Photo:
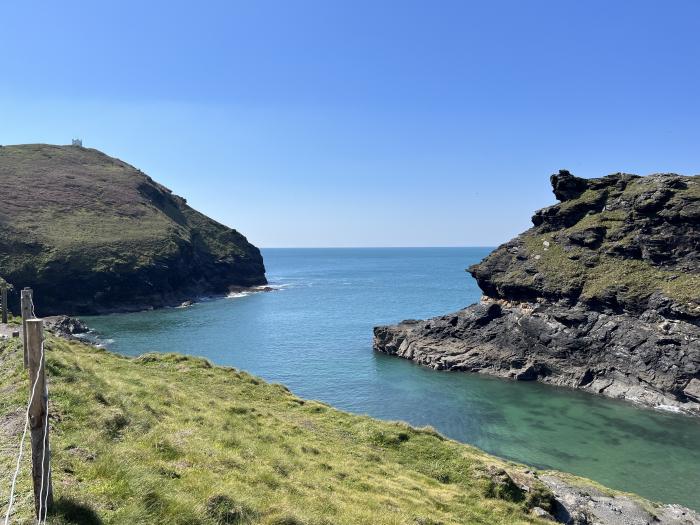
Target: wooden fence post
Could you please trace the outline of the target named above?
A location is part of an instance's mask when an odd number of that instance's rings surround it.
[[[32,455],[32,473],[34,493],[35,513],[39,521],[45,519],[47,511],[53,504],[52,480],[50,474],[50,456],[48,424],[48,395],[45,371],[45,353],[42,359],[43,345],[43,319],[38,319],[26,319],[28,362],[30,385],[30,397],[34,386],[34,394],[30,401],[29,409]]]
[[[23,330],[24,365],[26,369],[28,365],[27,338],[27,331],[26,320],[33,318],[32,309],[32,288],[25,287],[21,292],[21,310]]]
[[[8,313],[7,300],[8,294],[7,285],[3,283],[1,292],[2,312],[2,323],[6,324],[8,321]]]

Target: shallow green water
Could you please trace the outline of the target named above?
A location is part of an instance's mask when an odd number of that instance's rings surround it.
[[[464,269],[491,251],[484,248],[459,249],[383,249],[263,250],[270,281],[280,287],[278,291],[200,303],[190,308],[96,317],[87,319],[115,351],[133,355],[149,351],[173,351],[206,356],[218,364],[232,365],[288,386],[300,396],[322,400],[344,410],[421,425],[431,425],[452,438],[475,445],[491,453],[536,466],[553,468],[588,477],[614,488],[634,492],[654,500],[680,503],[700,510],[700,419],[638,408],[627,403],[534,383],[519,383],[472,374],[440,372],[422,368],[404,360],[373,353],[371,347],[372,325],[447,313],[479,300],[480,291]]]

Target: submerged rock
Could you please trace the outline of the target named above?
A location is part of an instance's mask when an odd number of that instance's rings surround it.
[[[700,414],[700,178],[664,174],[645,177],[620,173],[597,179],[580,179],[565,171],[552,176],[553,190],[562,203],[536,212],[533,218],[534,227],[495,250],[480,263],[469,268],[484,293],[481,302],[455,313],[425,321],[404,322],[397,325],[374,328],[374,349],[406,358],[437,369],[479,372],[520,380],[533,380],[580,389],[664,409]]]

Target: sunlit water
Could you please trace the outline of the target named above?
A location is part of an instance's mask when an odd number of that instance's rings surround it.
[[[280,287],[278,291],[203,302],[187,308],[85,318],[113,350],[131,355],[152,351],[180,352],[204,356],[219,364],[236,366],[271,381],[284,383],[302,397],[318,399],[348,411],[420,425],[431,425],[446,435],[497,455],[536,466],[558,469],[594,479],[606,485],[665,502],[677,502],[700,510],[700,419],[638,408],[627,403],[535,383],[522,383],[463,373],[438,372],[371,351],[373,325],[448,313],[478,300],[480,293],[476,283],[463,269],[487,255],[489,248],[454,249],[268,249],[263,252],[270,282]]]

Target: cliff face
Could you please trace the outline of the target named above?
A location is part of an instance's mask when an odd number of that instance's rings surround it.
[[[374,349],[408,358],[438,369],[476,371],[524,380],[538,380],[631,400],[650,406],[664,406],[700,414],[700,178],[663,174],[641,177],[624,173],[596,179],[580,179],[563,170],[550,178],[559,204],[535,212],[532,228],[493,251],[485,260],[469,269],[484,293],[481,303],[450,315],[426,321],[406,321],[397,326],[375,327]]]
[[[469,269],[488,297],[516,301],[546,300],[551,302],[562,301],[570,305],[581,303],[597,310],[615,313],[627,312],[639,314],[650,309],[659,310],[668,318],[693,320],[697,324],[700,312],[700,177],[684,177],[673,175],[654,175],[645,177],[623,174],[588,180],[574,177],[565,171],[551,177],[555,195],[562,203],[536,212],[532,219],[534,227],[496,250],[481,263]]]
[[[132,166],[95,150],[71,146],[21,145],[0,147],[0,275],[18,287],[32,286],[41,316],[56,313],[80,314],[133,309],[171,304],[202,294],[224,293],[232,286],[252,286],[266,283],[263,261],[259,251],[238,232],[214,221],[188,206],[185,201]]]

